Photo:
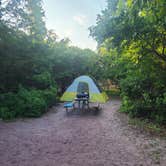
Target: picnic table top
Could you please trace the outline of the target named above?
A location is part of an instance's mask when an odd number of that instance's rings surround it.
[[[89,101],[89,98],[85,97],[81,98],[75,98],[75,101]]]

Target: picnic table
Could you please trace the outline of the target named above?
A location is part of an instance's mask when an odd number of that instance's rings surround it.
[[[74,101],[70,102],[64,104],[64,108],[66,108],[66,112],[68,112],[69,109],[81,111],[82,110],[89,109],[89,98],[85,97],[80,97],[82,98],[78,97],[80,98],[75,98]]]
[[[81,97],[83,98],[75,98],[75,101],[78,102],[78,110],[83,110],[87,107],[88,110],[89,108],[89,98],[85,97]]]

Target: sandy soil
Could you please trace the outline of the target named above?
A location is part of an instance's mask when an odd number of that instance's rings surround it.
[[[120,100],[112,100],[104,105],[103,110],[98,115],[88,114],[74,114],[66,115],[65,111],[61,105],[52,109],[49,113],[38,119],[32,119],[18,120],[10,123],[0,122],[0,166],[153,166],[157,165],[166,166],[166,140],[152,137],[128,125],[127,120],[128,120],[126,115],[118,113],[117,111],[120,105]]]

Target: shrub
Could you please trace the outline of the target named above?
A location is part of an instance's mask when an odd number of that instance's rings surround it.
[[[42,115],[48,108],[49,107],[56,102],[56,87],[52,87],[49,89],[44,90],[28,89],[30,90],[23,88],[21,85],[17,93],[10,93],[2,94],[0,97],[1,102],[0,107],[0,117],[3,119],[10,119],[18,117],[38,117]]]
[[[105,91],[108,96],[111,97],[111,96],[115,97],[120,96],[120,90],[116,88],[112,88],[114,89],[108,90]]]
[[[0,117],[5,120],[6,120],[9,119],[7,120],[13,119],[14,116],[15,118],[15,112],[9,110],[8,107],[1,107],[0,110]]]
[[[57,88],[56,87],[52,87],[49,89],[44,90],[42,95],[43,95],[45,102],[46,100],[47,106],[48,107],[49,107],[55,103],[56,103],[57,97],[56,98],[57,92]]]
[[[17,106],[18,106],[16,110],[18,116],[29,117],[39,117],[44,111],[47,107],[47,105],[42,95],[42,91],[41,90],[37,90],[31,89],[33,90],[28,90],[24,88],[21,87],[18,92],[18,96],[19,102],[18,100]]]
[[[153,111],[152,118],[155,119],[158,123],[162,123],[166,124],[166,93],[165,93],[159,97],[157,97],[155,103],[155,107],[156,111],[154,113]]]
[[[0,117],[3,119],[11,119],[15,117],[16,117],[16,110],[18,99],[16,94],[9,92],[10,93],[1,94],[0,97]]]
[[[33,80],[35,84],[35,87],[42,89],[48,88],[52,85],[54,84],[51,76],[50,72],[45,71],[45,72],[38,74],[37,74],[33,76]]]
[[[120,87],[121,89],[122,105],[120,110],[124,112],[128,112],[130,116],[135,117],[142,117],[150,119],[158,123],[162,124],[166,124],[166,96],[165,89],[161,88],[163,87],[157,79],[154,80],[156,81],[150,81],[155,79],[150,78],[145,75],[132,72],[134,73],[134,75],[130,75],[125,79],[121,80]],[[158,86],[155,85],[157,84]]]

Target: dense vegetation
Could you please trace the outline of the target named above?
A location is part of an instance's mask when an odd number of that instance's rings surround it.
[[[96,78],[96,79],[104,84],[109,80],[120,87],[122,102],[121,111],[126,112],[133,116],[148,118],[162,124],[166,124],[166,25],[166,16],[165,12],[166,4],[165,0],[107,0],[107,6],[97,18],[96,26],[90,27],[90,34],[98,43],[98,55],[89,49],[82,49],[75,47],[69,46],[69,39],[58,40],[58,37],[54,31],[46,29],[44,19],[44,13],[41,0],[2,0],[0,3],[0,68],[0,118],[7,119],[15,117],[38,117],[57,101],[59,96],[73,79],[79,75],[86,74]]]
[[[121,110],[128,113],[133,116],[144,117],[156,121],[156,122],[166,124],[166,48],[166,12],[165,14],[166,4],[165,0],[108,0],[107,8],[98,16],[97,25],[90,27],[91,35],[99,42],[99,52],[101,55],[101,61],[106,67],[102,69],[104,74],[104,77],[114,81],[120,87],[121,91],[122,103]]]
[[[37,117],[44,113],[50,106],[56,103],[59,95],[74,78],[85,73],[92,75],[96,71],[92,69],[97,61],[97,54],[87,49],[83,50],[76,47],[69,46],[69,39],[57,40],[57,36],[53,30],[47,30],[45,26],[43,9],[41,0],[7,0],[1,1],[0,12],[0,83],[0,118],[9,119],[16,117]]]

